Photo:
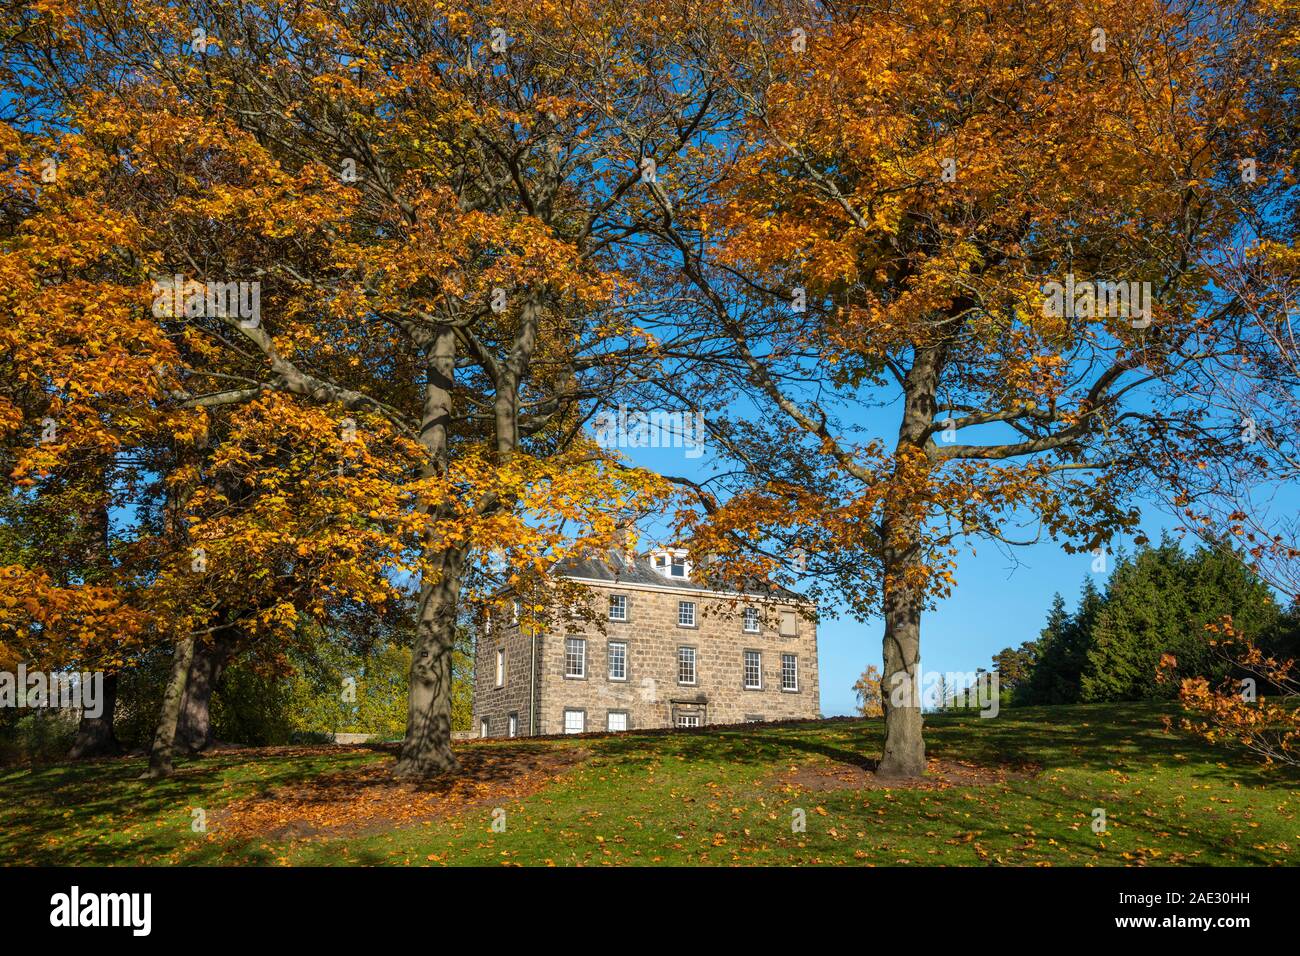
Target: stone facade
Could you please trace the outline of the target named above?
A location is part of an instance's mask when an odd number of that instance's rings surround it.
[[[790,592],[764,596],[710,592],[680,579],[654,584],[643,571],[634,580],[582,581],[589,589],[590,621],[580,612],[543,633],[532,634],[507,620],[495,620],[477,640],[473,727],[482,737],[524,736],[584,732],[814,718],[820,714],[816,630],[808,605]],[[611,615],[611,597],[623,599]]]

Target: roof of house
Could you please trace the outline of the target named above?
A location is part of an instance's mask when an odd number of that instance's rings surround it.
[[[692,591],[709,590],[750,594],[797,602],[806,602],[807,598],[791,590],[768,581],[753,580],[741,588],[713,583],[700,576],[704,569],[696,565],[693,578],[675,578],[661,573],[655,569],[651,554],[637,554],[630,559],[623,552],[612,551],[601,557],[592,556],[566,558],[556,563],[553,573],[564,577],[632,586],[669,587]]]

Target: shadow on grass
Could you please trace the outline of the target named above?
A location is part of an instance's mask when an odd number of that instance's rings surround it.
[[[193,808],[213,809],[238,796],[265,794],[277,786],[315,779],[328,769],[339,770],[339,757],[361,763],[371,756],[361,752],[298,758],[279,756],[253,757],[241,751],[223,751],[214,755],[178,760],[175,775],[164,780],[144,781],[138,779],[146,766],[145,758],[131,757],[8,771],[0,775],[0,791],[6,795],[0,818],[0,864],[19,862],[40,865],[93,865],[129,863],[177,850],[176,831],[202,838],[191,830]],[[196,863],[219,852],[220,847],[205,848],[189,859]],[[120,841],[126,829],[133,828],[129,844]]]
[[[1133,773],[1158,767],[1179,769],[1191,778],[1290,789],[1300,788],[1300,774],[1286,767],[1266,767],[1250,754],[1233,748],[1214,746],[1178,728],[1178,707],[1145,703],[1120,703],[1062,707],[1004,708],[996,718],[982,718],[976,713],[927,714],[925,732],[928,756],[964,760],[992,768],[1018,768],[1027,766]],[[622,761],[655,760],[669,754],[705,761],[719,759],[738,764],[759,765],[787,759],[791,750],[822,757],[834,762],[874,771],[883,738],[883,721],[879,718],[793,724],[770,728],[742,725],[732,728],[681,732],[669,738],[632,733],[593,740],[598,753]],[[1166,733],[1162,719],[1172,717],[1173,729]]]

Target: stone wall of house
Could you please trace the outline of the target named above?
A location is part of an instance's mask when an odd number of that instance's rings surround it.
[[[797,614],[794,607],[738,597],[734,601],[687,590],[654,590],[592,585],[592,609],[598,620],[556,627],[538,639],[539,676],[536,702],[539,734],[564,733],[566,710],[581,711],[586,732],[606,731],[611,712],[625,714],[628,730],[675,726],[679,715],[695,715],[701,725],[818,717],[819,705],[816,629],[812,621]],[[492,736],[505,736],[507,709],[519,706],[521,735],[526,734],[527,640],[520,638],[519,666],[508,667],[508,686],[500,691],[493,687],[496,643],[480,642],[474,728],[487,716]],[[585,640],[585,677],[565,676],[566,636]],[[609,642],[624,642],[627,647],[625,680],[610,678]],[[744,651],[759,652],[762,681],[760,689],[745,688]],[[679,647],[695,649],[695,684],[679,682]],[[782,656],[793,655],[797,662],[798,690],[782,690]],[[610,594],[625,595],[628,607],[627,621],[606,621]],[[746,604],[759,608],[759,633],[745,633],[743,611]],[[681,601],[695,603],[695,627],[679,624]],[[509,637],[503,639],[511,661],[516,657]]]
[[[529,712],[530,698],[529,680],[530,676],[529,658],[532,643],[519,627],[497,618],[490,633],[480,635],[476,645],[475,662],[475,686],[472,731],[477,736],[483,736],[480,723],[486,719],[488,723],[486,736],[504,737],[509,735],[509,720],[511,713],[517,716],[517,736],[530,736]],[[501,687],[496,684],[496,657],[498,650],[505,650],[505,679]]]

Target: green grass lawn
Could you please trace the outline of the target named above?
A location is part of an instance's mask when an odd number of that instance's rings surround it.
[[[581,759],[519,795],[510,778],[477,782],[438,813],[349,831],[347,803],[338,805],[343,832],[272,831],[238,839],[222,832],[223,808],[313,785],[322,774],[343,784],[323,792],[324,802],[369,768],[371,780],[391,756],[365,749],[286,755],[222,753],[180,763],[176,777],[160,784],[137,781],[144,762],[138,758],[0,772],[0,864],[215,864],[606,865],[623,864],[1274,865],[1300,862],[1300,780],[1294,772],[1259,766],[1248,758],[1163,729],[1161,717],[1174,711],[1142,704],[1003,710],[996,720],[953,714],[926,718],[930,757],[991,767],[1034,767],[990,783],[919,789],[844,788],[809,791],[789,782],[819,768],[852,776],[858,764],[879,754],[880,721],[837,721],[713,731],[477,744],[468,747],[482,758],[556,758],[555,748],[577,748]],[[1107,832],[1092,832],[1094,808],[1106,811]],[[194,809],[207,813],[208,832],[193,832]],[[505,832],[492,831],[492,813],[504,809]],[[791,831],[796,809],[806,815],[806,831]]]

